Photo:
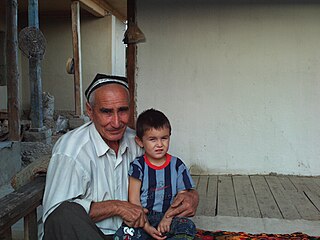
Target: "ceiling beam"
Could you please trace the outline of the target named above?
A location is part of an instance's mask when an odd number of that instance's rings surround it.
[[[80,3],[82,8],[86,10],[95,16],[99,17],[103,17],[107,15],[108,13],[103,7],[92,0],[79,0]]]
[[[108,0],[91,0],[93,1],[107,11],[107,13],[113,15],[117,18],[123,22],[125,22],[127,21],[127,17],[119,12],[119,11],[115,10],[117,9],[109,3],[108,4]]]
[[[124,22],[127,20],[126,16],[125,16],[118,11],[110,4],[107,1],[103,0],[79,0],[80,4],[81,2],[81,7],[89,12],[95,16],[99,17],[103,17],[107,15],[113,15],[117,18],[123,22]],[[74,1],[76,0],[72,0]]]

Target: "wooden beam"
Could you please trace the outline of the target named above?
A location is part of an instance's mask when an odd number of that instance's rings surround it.
[[[135,43],[132,43],[127,45],[127,76],[129,88],[130,96],[130,117],[128,125],[132,128],[135,128],[136,115],[136,105],[135,101],[136,97],[135,80],[136,68],[136,48],[137,48]],[[134,22],[135,24],[136,20],[136,0],[128,0],[127,3],[127,12],[128,20]]]
[[[81,4],[81,7],[89,12],[95,16],[99,17],[103,17],[107,15],[107,12],[102,6],[91,0],[79,0]]]
[[[38,232],[37,215],[37,210],[35,207],[29,214],[24,217],[24,240],[37,240],[38,238]]]
[[[99,5],[108,12],[107,13],[107,14],[111,14],[115,16],[117,18],[123,22],[126,22],[127,21],[127,17],[122,14],[118,11],[111,5],[106,1],[108,0],[91,0],[97,3]]]
[[[80,2],[78,1],[73,1],[71,5],[72,17],[72,37],[73,47],[74,69],[74,88],[75,110],[75,115],[80,117],[83,113],[83,106],[82,85],[82,76],[81,55],[81,46],[80,25]]]
[[[7,228],[8,229],[20,219],[28,215],[34,211],[40,204],[41,206],[44,191],[45,183],[45,177],[37,177],[31,182],[25,185],[19,189],[1,198],[0,205],[0,240],[3,233],[7,232]],[[30,222],[29,225],[31,227]]]
[[[126,16],[125,16],[118,11],[111,5],[105,1],[103,0],[78,0],[81,4],[81,7],[89,12],[95,16],[99,17],[103,17],[107,15],[113,15],[117,18],[123,22],[127,21]],[[72,0],[75,1],[77,1],[76,0]]]
[[[20,141],[20,113],[19,90],[19,83],[18,60],[18,45],[17,26],[18,4],[17,0],[7,0],[7,35],[6,39],[7,48],[6,52],[7,64],[7,84],[8,104],[9,140],[14,141]]]
[[[43,117],[42,94],[42,87],[41,72],[40,57],[33,58],[33,57],[29,59],[29,71],[30,91],[31,119],[31,127],[37,129],[43,128]],[[39,29],[38,5],[38,0],[28,0],[28,20],[29,26],[35,27]]]

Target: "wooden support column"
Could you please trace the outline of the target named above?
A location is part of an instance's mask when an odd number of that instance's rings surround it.
[[[38,56],[36,57],[29,58],[29,72],[30,90],[30,94],[31,100],[30,98],[31,112],[30,116],[31,118],[31,127],[34,129],[43,129],[43,118],[42,95],[42,87],[41,72],[40,59]],[[38,7],[38,0],[29,0],[28,5],[28,18],[29,26],[39,28]]]
[[[14,141],[20,141],[20,116],[19,87],[19,83],[18,60],[18,47],[17,26],[17,22],[18,4],[17,0],[7,0],[7,38],[6,42],[7,48],[6,52],[7,64],[7,83],[8,105],[9,140]]]
[[[137,48],[136,43],[128,43],[127,48],[127,76],[129,88],[130,96],[130,117],[128,125],[132,128],[135,128],[136,114],[136,101],[135,103],[136,97],[135,75],[136,73],[136,54]],[[127,0],[127,16],[128,22],[131,21],[136,24],[136,0]]]
[[[24,217],[24,240],[37,240],[38,238],[38,231],[37,214],[37,210],[35,207],[29,214]]]
[[[80,2],[78,1],[73,1],[71,5],[72,17],[72,35],[73,47],[74,69],[74,88],[75,110],[75,115],[80,117],[83,113],[83,106],[82,85],[82,77],[81,56],[81,48],[80,27]]]

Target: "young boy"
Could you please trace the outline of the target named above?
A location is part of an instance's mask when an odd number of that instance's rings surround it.
[[[182,161],[178,158],[168,154],[171,131],[170,123],[166,116],[161,112],[153,109],[149,109],[140,114],[137,120],[136,127],[136,140],[137,144],[145,149],[145,154],[135,159],[130,168],[129,175],[129,202],[140,205],[144,208],[148,209],[148,221],[143,229],[139,228],[129,228],[124,224],[119,228],[114,236],[114,239],[193,239],[196,231],[194,223],[190,219],[181,217],[167,218],[166,213],[172,203],[177,193],[181,191],[186,191],[195,187],[192,179],[188,170]]]

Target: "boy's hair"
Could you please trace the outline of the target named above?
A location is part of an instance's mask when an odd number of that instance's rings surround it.
[[[157,110],[151,108],[142,112],[138,117],[136,124],[136,134],[138,138],[142,140],[143,137],[145,132],[153,128],[156,129],[167,128],[169,129],[169,133],[171,136],[171,126],[169,121],[167,117],[161,112]]]

